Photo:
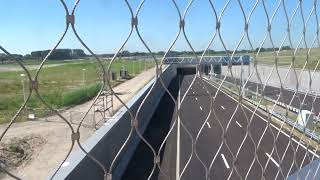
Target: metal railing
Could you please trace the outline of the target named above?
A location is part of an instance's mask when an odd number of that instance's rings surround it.
[[[288,117],[287,116],[280,113],[267,108],[266,106],[259,103],[258,102],[246,97],[244,97],[245,100],[262,109],[266,111],[275,117],[276,117],[282,121],[283,122],[289,125],[295,129],[301,132],[315,140],[317,142],[319,142],[320,140],[320,134],[317,132],[315,132],[315,129],[310,129],[307,127],[300,124],[298,124],[296,118],[295,120]],[[280,106],[296,113],[299,113],[299,109],[296,108],[285,104],[278,101],[270,98],[268,97],[264,97],[264,99],[274,103],[274,105],[278,105]],[[245,93],[249,93],[248,92],[256,95],[256,94],[256,92],[251,91],[247,89],[246,88]],[[227,87],[226,87],[232,94],[237,95],[237,92],[235,92]],[[224,81],[225,84],[229,84],[229,85],[233,86],[236,84],[233,84],[227,81]],[[256,96],[261,96],[261,94],[259,94]],[[209,80],[211,79],[209,78],[208,78]]]

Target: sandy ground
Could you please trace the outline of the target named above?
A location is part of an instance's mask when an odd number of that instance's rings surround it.
[[[38,147],[36,151],[32,156],[28,162],[15,169],[11,170],[12,173],[23,179],[46,179],[62,161],[71,147],[71,129],[62,119],[56,116],[50,116],[52,117],[42,118],[35,121],[30,121],[14,124],[6,134],[3,140],[4,141],[14,137],[23,137],[29,135],[36,136],[40,136],[44,139],[45,143],[42,147]],[[154,68],[142,73],[134,78],[127,81],[119,85],[114,88],[115,92],[119,94],[120,98],[125,102],[128,102],[144,85],[149,82],[155,74],[155,69]],[[61,113],[68,121],[76,122],[72,125],[75,130],[81,117],[82,117],[83,113],[87,111],[93,102],[94,101],[90,101],[69,109]],[[95,130],[90,124],[92,125],[92,118],[86,118],[84,124],[89,126],[82,126],[80,129],[80,141],[84,142]],[[121,103],[114,98],[114,111],[122,107]],[[5,129],[6,125],[0,125],[0,133]],[[76,144],[73,150],[77,149],[78,145]],[[9,177],[0,177],[1,178],[10,179]],[[94,115],[89,113],[89,117]]]

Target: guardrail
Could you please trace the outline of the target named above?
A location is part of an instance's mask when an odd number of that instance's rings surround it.
[[[320,141],[320,134],[314,131],[315,130],[310,130],[310,129],[299,124],[294,120],[291,119],[281,114],[271,110],[267,109],[266,106],[262,105],[251,99],[244,97],[245,100],[269,113],[275,117],[282,120],[282,121],[298,130],[308,136],[314,140],[318,142]],[[300,110],[291,106],[289,106],[283,103],[278,102],[277,104],[281,106],[287,108],[288,106],[288,109],[294,112],[299,113]],[[224,86],[225,88],[229,90],[229,92],[233,93],[234,95],[238,95],[237,93],[228,88],[229,87]],[[265,97],[263,98],[269,101],[272,101],[273,103],[277,102],[277,101],[267,97]],[[225,81],[222,83],[226,83],[232,85],[236,85],[229,82]],[[247,89],[245,90],[248,91],[251,93],[256,93]],[[209,80],[212,78],[205,78]]]

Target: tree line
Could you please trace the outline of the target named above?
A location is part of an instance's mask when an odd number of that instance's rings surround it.
[[[87,57],[87,56],[83,50],[81,49],[56,49],[55,48],[48,58],[48,60],[60,60],[73,59],[77,59]],[[33,51],[29,54],[24,55],[16,54],[12,54],[15,60],[22,60],[20,61],[27,60],[43,60],[47,55],[50,51],[51,50],[43,50],[39,51]],[[13,60],[12,58],[3,53],[0,53],[0,60],[2,64],[7,61]]]
[[[55,49],[48,58],[48,60],[57,60],[76,59],[88,57],[82,49]],[[14,54],[13,55],[16,60],[43,60],[49,52],[51,50],[43,50],[39,51],[34,51],[29,54],[24,55]],[[201,56],[204,51],[198,51],[194,52],[190,51],[168,51],[167,57],[187,56],[191,56],[195,54]],[[146,56],[150,56],[150,53],[144,52],[131,52],[127,50],[122,50],[118,55],[118,57],[133,57]],[[230,50],[226,51],[219,51],[208,49],[205,55],[226,55],[227,53],[231,54],[233,51]],[[238,54],[243,54],[247,53],[258,52],[259,48],[253,50],[239,50],[234,53]],[[10,61],[11,58],[5,54],[0,54],[0,61],[2,64],[6,61]],[[277,51],[280,48],[260,48],[260,53],[261,52]],[[153,52],[153,56],[162,56],[166,53],[163,51]],[[114,54],[100,54],[99,57],[109,57],[109,58],[114,56]],[[291,50],[290,46],[283,46],[280,50]]]
[[[199,56],[201,56],[202,55],[204,51],[194,51],[196,52],[190,51],[169,51],[167,55],[167,57],[187,56],[191,56],[195,54]],[[150,56],[150,53],[146,52],[129,52],[128,50],[124,50],[118,54],[118,57],[123,57],[142,56]],[[205,54],[206,55],[224,55],[228,53],[230,54],[234,51],[229,50],[227,51],[217,51],[210,49],[208,49]],[[259,48],[257,48],[252,51],[253,50],[238,50],[234,53],[239,54],[244,54],[248,53],[257,52],[259,51]],[[278,46],[277,48],[260,48],[260,52],[278,51],[279,50]],[[159,51],[157,52],[153,52],[153,55],[156,56],[162,56],[166,53],[163,51]],[[106,57],[110,58],[114,56],[114,54],[101,54],[100,57]],[[289,50],[291,49],[290,46],[284,46],[280,49],[283,50]]]

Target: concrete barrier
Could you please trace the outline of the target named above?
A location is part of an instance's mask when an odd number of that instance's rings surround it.
[[[124,106],[109,120],[99,129],[82,145],[86,151],[104,165],[108,169],[112,161],[128,136],[131,128],[131,121],[130,114]],[[79,180],[90,179],[104,179],[104,173],[102,168],[100,167],[81,150],[77,150],[70,155],[64,164],[54,177],[54,179],[75,179]],[[142,135],[145,130],[165,91],[158,80],[155,89],[151,92],[140,111],[138,118],[139,122],[139,128]],[[120,155],[118,160],[117,160],[113,169],[113,179],[120,179],[126,168],[135,150],[141,139],[134,132],[129,142]],[[135,97],[130,100],[127,105],[134,114],[155,81],[156,82],[155,78],[137,93]],[[175,77],[177,72],[175,65],[170,65],[165,68],[161,77],[167,86],[169,85],[173,77]]]

